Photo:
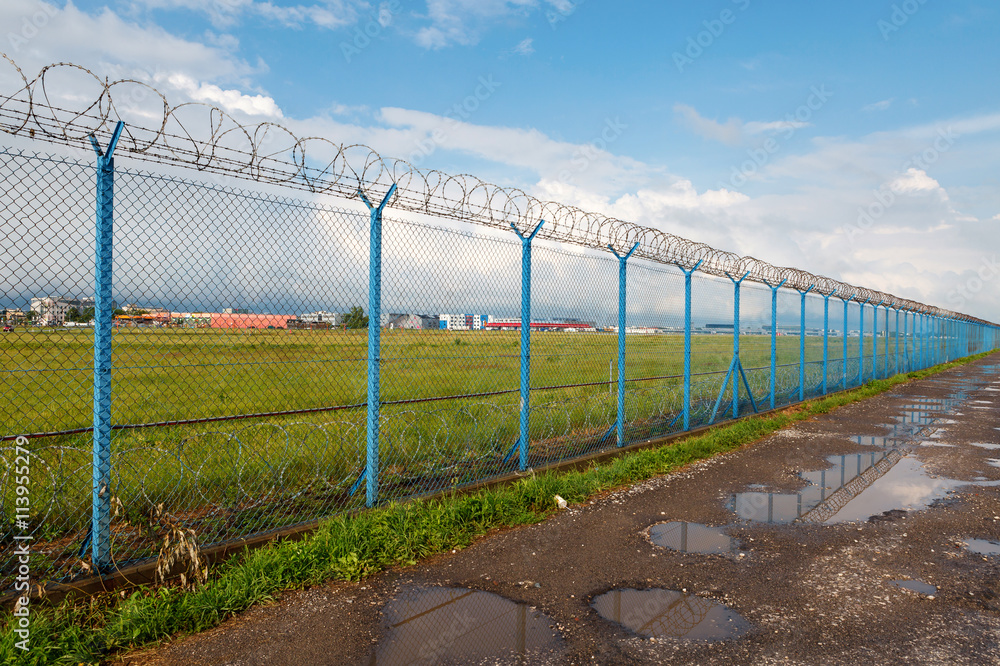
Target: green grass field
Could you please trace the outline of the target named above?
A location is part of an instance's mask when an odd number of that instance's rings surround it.
[[[196,526],[206,543],[274,528],[350,508],[363,501],[364,490],[351,499],[346,493],[365,463],[365,409],[367,373],[367,331],[309,331],[189,329],[122,329],[114,331],[112,424],[119,425],[319,409],[325,411],[113,431],[113,493],[122,504],[116,550],[130,559],[150,554],[149,510],[161,502],[174,518]],[[476,481],[509,469],[501,461],[518,436],[520,339],[517,332],[382,331],[381,395],[384,402],[447,398],[428,402],[383,405],[381,434],[382,494],[391,499]],[[617,335],[534,332],[532,336],[531,452],[533,465],[615,445],[605,436],[617,416]],[[6,398],[1,407],[6,436],[89,428],[92,422],[92,334],[91,330],[23,329],[0,338]],[[31,439],[39,538],[51,540],[53,564],[81,540],[90,512],[90,432]],[[626,437],[631,441],[681,429],[683,336],[636,335],[627,337],[627,382]],[[706,422],[732,358],[732,336],[722,334],[693,336],[693,424]],[[741,361],[761,410],[768,406],[770,336],[741,336]],[[799,337],[781,336],[777,340],[778,372],[779,405],[797,399]],[[806,337],[807,387],[819,383],[822,338]],[[830,390],[843,376],[843,340],[830,338]],[[858,338],[847,339],[852,374],[857,372]],[[5,524],[9,526],[12,486],[3,484]],[[725,391],[717,420],[730,417],[730,391]],[[461,399],[452,397],[500,391],[505,394]],[[865,340],[869,379],[872,339]]]

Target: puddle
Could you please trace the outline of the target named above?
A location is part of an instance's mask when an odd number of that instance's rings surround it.
[[[1000,459],[987,459],[986,462],[987,465],[1000,468]]]
[[[891,511],[924,509],[962,485],[994,485],[994,482],[967,482],[932,476],[920,461],[898,449],[888,451],[850,455],[832,456],[826,459],[834,466],[827,470],[807,472],[800,475],[810,484],[799,492],[785,493],[750,491],[731,496],[728,506],[740,519],[770,523],[823,523],[830,524],[865,520]]]
[[[429,663],[465,663],[522,656],[555,650],[563,645],[562,639],[553,628],[555,621],[538,611],[491,593],[459,588],[407,586],[383,608],[382,615],[388,628],[369,663],[381,666]]]
[[[924,441],[920,442],[920,446],[925,447],[956,448],[957,445],[934,441]]]
[[[989,450],[1000,450],[1000,444],[980,443],[971,443],[972,446],[978,447]]]
[[[718,602],[672,590],[660,589],[637,590],[633,589],[620,589],[610,591],[595,598],[592,605],[601,617],[621,625],[643,637],[665,637],[701,641],[716,641],[741,637],[753,628],[742,616]]]
[[[927,596],[934,596],[937,592],[937,588],[934,586],[919,580],[895,580],[891,583],[898,587]]]
[[[654,545],[685,553],[714,554],[728,554],[734,552],[737,546],[737,541],[727,535],[724,528],[710,527],[701,524],[676,521],[656,524],[649,528],[649,538]]]
[[[985,556],[989,556],[1000,555],[1000,542],[982,539],[969,539],[965,541],[966,547],[970,552]]]

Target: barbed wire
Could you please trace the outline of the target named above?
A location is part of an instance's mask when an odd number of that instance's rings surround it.
[[[720,250],[663,231],[532,196],[521,189],[490,184],[470,174],[451,175],[440,171],[420,169],[401,159],[383,157],[368,145],[339,143],[323,137],[299,137],[281,125],[271,122],[244,125],[217,106],[195,102],[172,106],[165,95],[147,83],[135,79],[105,80],[83,66],[63,62],[46,65],[30,80],[12,58],[0,52],[0,80],[14,76],[16,91],[0,91],[0,132],[90,150],[89,136],[107,139],[120,119],[126,126],[117,150],[147,161],[183,165],[193,169],[304,190],[313,193],[353,199],[361,189],[372,200],[381,199],[394,183],[398,186],[388,206],[394,209],[454,219],[506,230],[512,224],[525,231],[545,219],[539,238],[604,250],[609,246],[623,252],[640,243],[634,255],[651,261],[690,268],[698,265],[701,272],[720,277],[746,278],[751,281],[805,291],[811,287],[816,293],[899,310],[989,324],[984,320],[789,267],[779,267],[756,258]],[[77,78],[72,95],[74,109],[58,105],[55,91],[64,75]]]

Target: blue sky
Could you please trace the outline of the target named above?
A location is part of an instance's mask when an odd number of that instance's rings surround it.
[[[193,100],[216,103],[246,121],[279,121],[299,133],[371,145],[382,152],[450,172],[464,172],[738,252],[1000,321],[1000,273],[995,257],[1000,219],[995,157],[1000,153],[1000,90],[989,77],[999,63],[1000,8],[993,2],[961,0],[850,0],[834,3],[749,0],[610,2],[595,0],[300,0],[130,0],[59,2],[7,0],[0,7],[0,25],[15,26],[0,46],[31,75],[49,62],[74,61],[112,78],[130,76],[152,82],[174,102]],[[428,141],[436,128],[446,138]]]

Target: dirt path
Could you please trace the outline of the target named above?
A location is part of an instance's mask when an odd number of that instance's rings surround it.
[[[354,584],[334,584],[287,596],[278,604],[246,613],[215,630],[123,659],[127,664],[381,664],[425,663],[930,664],[1000,664],[1000,556],[985,557],[966,546],[989,550],[1000,534],[1000,354],[795,425],[753,446],[564,511],[542,524],[492,535],[464,550]],[[652,545],[650,526],[677,521],[726,528],[717,534],[706,534],[696,525],[665,524],[652,530],[677,548],[706,546],[717,554],[688,553]],[[648,590],[641,596],[628,591],[599,599],[602,611],[659,638],[644,638],[602,617],[591,605],[599,595],[614,589]],[[934,585],[922,594],[894,585],[895,579]],[[730,640],[696,641],[729,634]]]

